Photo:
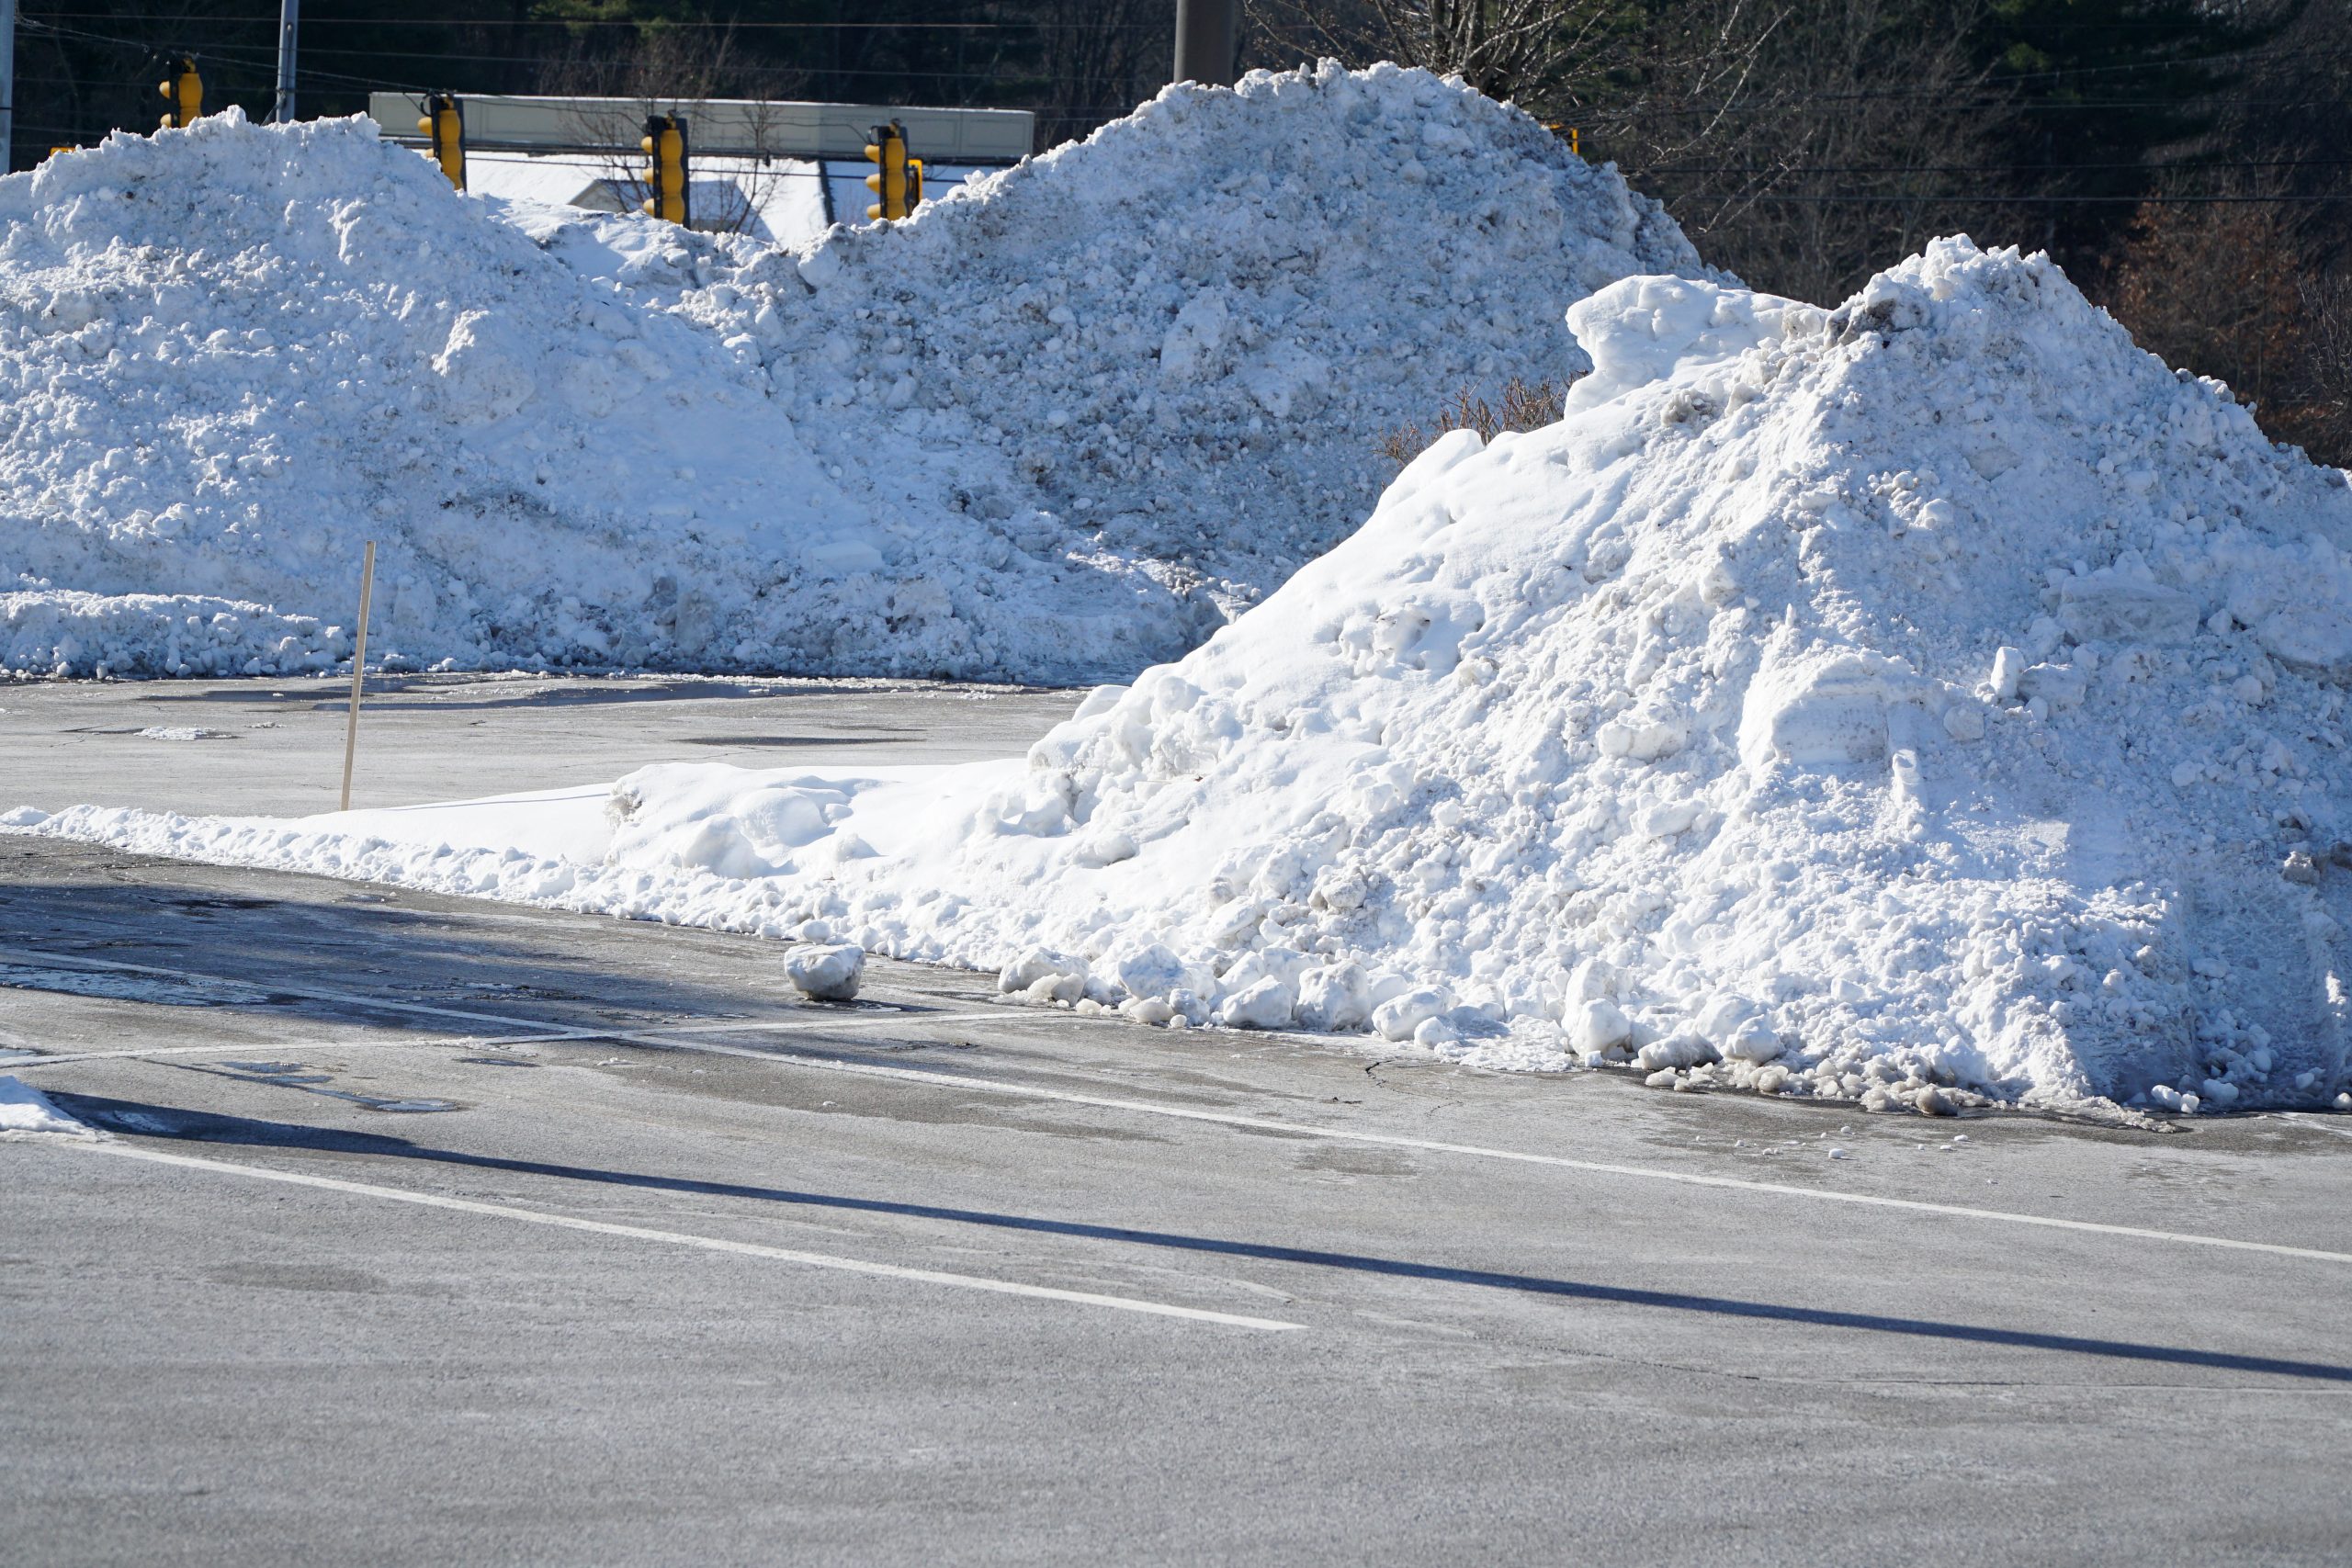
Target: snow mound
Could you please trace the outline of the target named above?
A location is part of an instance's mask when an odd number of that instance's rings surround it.
[[[759,881],[703,885],[673,901],[684,917],[815,928],[890,953],[959,962],[1138,1013],[1266,1028],[1364,1029],[1489,1066],[1631,1064],[1657,1081],[1805,1093],[1936,1111],[1987,1100],[2052,1107],[2324,1104],[2346,1089],[2352,853],[2343,798],[2346,682],[2352,678],[2352,499],[2344,476],[2269,444],[2222,387],[2167,372],[2041,258],[1941,240],[1832,311],[1689,279],[1629,278],[1575,306],[1568,320],[1597,366],[1559,424],[1524,436],[1446,435],[1400,476],[1360,532],[1187,659],[1094,695],[1033,750],[1021,777],[976,780],[879,853],[842,858],[825,836],[777,852]],[[693,871],[780,792],[736,773],[734,810],[711,817],[724,771],[624,780],[616,866]],[[855,810],[831,830],[886,843]]]
[[[1619,276],[1700,265],[1660,210],[1569,154],[1522,114],[1420,72],[1329,68],[1251,78],[1237,91],[1177,88],[1091,139],[961,190],[899,227],[838,230],[799,256],[655,225],[464,197],[364,120],[254,127],[234,112],[150,138],[122,136],[0,182],[0,667],[80,674],[290,672],[348,658],[360,540],[380,541],[374,649],[390,664],[549,664],[1086,679],[1173,657],[1350,527],[1380,479],[1376,437],[1455,389],[1573,364],[1565,336],[1527,325]]]
[[[856,774],[657,765],[616,784],[592,856],[562,862],[447,838],[422,813],[393,840],[340,820],[212,822],[88,808],[7,824],[135,848],[707,925],[997,970],[1002,993],[1152,1022],[1365,1032],[1482,1066],[1623,1066],[1657,1084],[1800,1094],[1938,1113],[1993,1102],[2101,1113],[2351,1103],[2352,827],[2340,796],[2352,649],[2352,496],[2344,476],[2267,443],[2222,388],[2167,372],[2041,258],[1941,240],[1831,311],[1698,281],[1643,276],[1610,286],[1569,312],[1596,366],[1555,426],[1492,442],[1448,434],[1401,474],[1361,531],[1187,658],[1091,694],[1023,761]]]
[[[62,1135],[86,1138],[97,1136],[93,1129],[57,1108],[46,1096],[13,1076],[0,1075],[0,1137],[14,1135]]]
[[[797,258],[755,244],[581,214],[539,232],[553,254],[756,349],[810,446],[845,468],[872,465],[878,439],[905,472],[870,477],[899,495],[944,498],[982,527],[993,551],[1050,528],[1072,549],[1169,562],[1171,581],[1204,581],[1226,604],[1250,603],[1353,530],[1393,472],[1374,443],[1466,386],[1491,393],[1510,377],[1566,379],[1587,364],[1559,316],[1566,305],[1622,276],[1654,272],[1715,278],[1657,203],[1629,191],[1613,168],[1587,165],[1525,114],[1449,80],[1385,64],[1355,73],[1328,62],[1309,71],[1252,73],[1233,91],[1179,86],[1079,142],[952,190],[907,224],[842,228]]]

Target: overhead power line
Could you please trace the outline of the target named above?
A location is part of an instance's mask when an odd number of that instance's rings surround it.
[[[1767,203],[1904,205],[1912,204],[1968,205],[2332,205],[2352,203],[2352,193],[2313,196],[2154,195],[2114,196],[1892,193],[1878,195],[1864,193],[1813,194],[1781,193],[1699,192],[1677,193],[1660,198],[1671,202],[1715,201],[1733,204]]]

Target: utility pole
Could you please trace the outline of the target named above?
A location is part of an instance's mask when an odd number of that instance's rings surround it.
[[[17,6],[16,0],[0,0],[0,175],[7,173],[11,166],[9,158],[13,131],[13,52]]]
[[[281,21],[278,44],[276,97],[271,121],[281,124],[291,122],[295,118],[296,59],[299,0],[281,0]]]
[[[1238,0],[1177,0],[1174,61],[1174,79],[1209,85],[1232,85],[1236,73]]]

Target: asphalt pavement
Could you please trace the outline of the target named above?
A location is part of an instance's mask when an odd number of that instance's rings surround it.
[[[1161,1031],[1000,1002],[986,977],[876,961],[856,1005],[803,1003],[760,941],[0,837],[0,1065],[107,1135],[0,1143],[0,1562],[2329,1562],[2352,1537],[2352,1120],[2201,1117],[2167,1133],[2088,1128],[2023,1116],[1885,1117],[1750,1096],[1654,1092],[1623,1077],[1466,1074],[1412,1053],[1290,1035]],[[451,754],[466,681],[401,729],[416,788],[450,795],[546,783],[551,757],[609,775],[722,733],[820,736],[825,755],[896,732],[904,761],[1020,744],[1069,695],[879,687],[602,699],[554,682],[496,727],[544,726],[531,745]],[[96,705],[174,699],[207,714],[299,714],[251,683],[0,689],[9,805],[120,795],[181,809],[245,809],[311,742],[163,741],[114,721],[58,739]]]

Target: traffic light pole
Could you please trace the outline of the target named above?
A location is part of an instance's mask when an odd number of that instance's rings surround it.
[[[288,123],[295,118],[296,61],[299,0],[281,0],[281,20],[278,43],[276,97],[272,117],[273,123]]]
[[[1174,79],[1211,85],[1232,85],[1236,73],[1238,0],[1177,0]]]
[[[13,53],[17,7],[15,0],[0,0],[0,175],[9,172],[13,130]]]

